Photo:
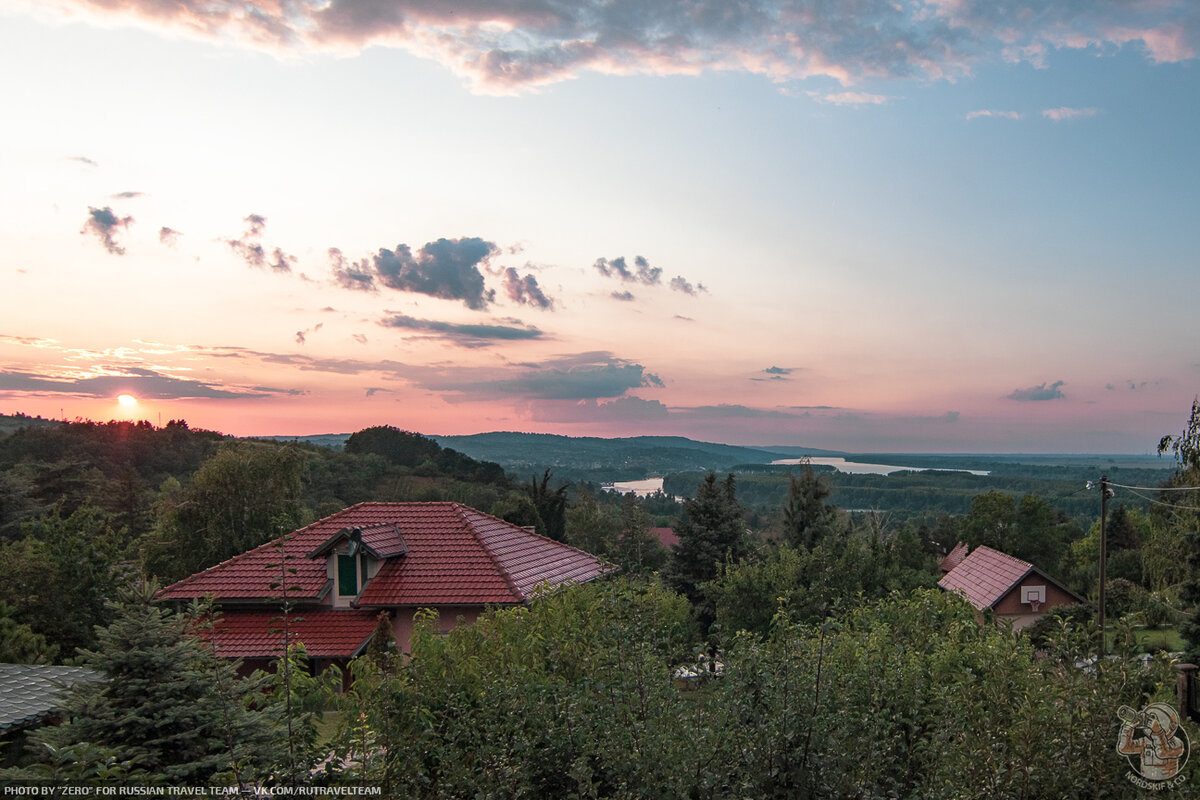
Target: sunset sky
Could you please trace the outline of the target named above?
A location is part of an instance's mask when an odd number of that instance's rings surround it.
[[[442,2],[374,0],[6,0],[0,7],[0,242],[0,414],[176,420],[237,435],[345,432],[380,423],[434,435],[513,430],[604,436],[666,434],[740,444],[788,444],[857,451],[1145,453],[1182,428],[1200,385],[1200,62],[1200,5],[1190,0],[918,0],[691,2],[676,0]]]

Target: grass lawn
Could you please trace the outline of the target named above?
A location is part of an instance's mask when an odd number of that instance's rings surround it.
[[[328,743],[335,735],[343,717],[343,713],[339,711],[323,711],[317,719],[317,732],[318,736],[317,741],[322,744]]]
[[[1140,651],[1148,653],[1155,653],[1161,650],[1165,650],[1169,652],[1177,652],[1185,649],[1185,643],[1176,629],[1172,627],[1165,627],[1157,629],[1137,628],[1134,632]],[[1116,633],[1109,627],[1106,633],[1106,639],[1111,653]]]

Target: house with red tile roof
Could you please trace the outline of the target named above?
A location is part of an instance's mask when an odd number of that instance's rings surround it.
[[[159,593],[162,600],[182,602],[212,595],[222,613],[212,632],[219,655],[246,660],[248,667],[260,666],[282,654],[284,586],[292,609],[286,619],[289,641],[301,641],[317,669],[346,661],[363,652],[374,631],[381,610],[389,615],[398,647],[408,651],[415,613],[421,609],[437,610],[442,631],[473,621],[489,607],[524,605],[544,590],[593,580],[618,568],[594,556],[456,502],[399,503],[360,503],[168,586]]]
[[[1057,607],[1085,602],[1082,597],[1048,576],[1030,563],[985,546],[980,546],[968,552],[966,546],[960,542],[943,561],[943,566],[955,555],[958,559],[937,584],[943,589],[958,593],[971,603],[981,621],[985,612],[991,612],[996,619],[1010,621],[1016,630],[1031,624]]]
[[[939,565],[941,573],[944,575],[953,570],[966,557],[969,547],[963,542],[958,542],[941,560]]]

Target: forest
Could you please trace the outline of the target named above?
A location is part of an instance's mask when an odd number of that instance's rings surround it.
[[[55,423],[8,417],[0,435],[0,608],[0,663],[84,664],[113,679],[72,692],[65,721],[4,745],[1,780],[49,785],[231,785],[245,789],[304,784],[377,786],[388,797],[1124,797],[1139,794],[1115,750],[1119,707],[1174,700],[1175,662],[1200,655],[1195,611],[1200,595],[1200,406],[1195,406],[1182,433],[1162,439],[1172,469],[1137,506],[1112,500],[1104,524],[1108,550],[1107,637],[1096,629],[1094,605],[1069,608],[1022,633],[978,622],[969,604],[936,589],[938,558],[958,541],[988,545],[1035,564],[1095,604],[1101,521],[1015,474],[1000,486],[950,472],[960,506],[931,503],[927,514],[862,513],[828,472],[808,466],[689,474],[684,498],[623,496],[565,480],[549,469],[519,475],[389,425],[355,432],[340,451],[297,442],[238,440],[182,423]],[[621,564],[621,577],[548,595],[524,608],[494,610],[475,624],[440,636],[432,618],[419,625],[410,656],[400,657],[384,631],[350,668],[353,678],[306,672],[303,653],[290,651],[270,672],[241,677],[193,635],[220,611],[200,605],[179,614],[154,603],[154,589],[352,504],[368,500],[457,500]],[[673,527],[680,543],[668,552],[648,530]],[[901,475],[881,479],[895,492],[917,492]],[[1098,511],[1097,488],[1076,487],[1081,501]],[[186,741],[134,731],[189,730]]]

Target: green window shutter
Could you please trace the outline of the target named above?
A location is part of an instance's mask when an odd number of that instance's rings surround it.
[[[338,595],[343,596],[353,596],[357,594],[357,565],[354,556],[338,555]]]

